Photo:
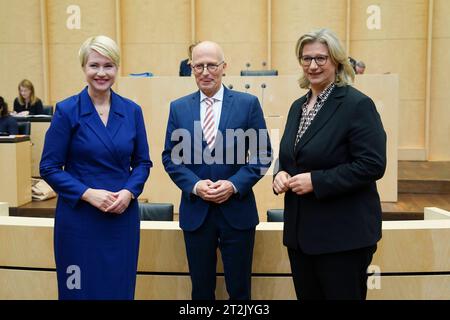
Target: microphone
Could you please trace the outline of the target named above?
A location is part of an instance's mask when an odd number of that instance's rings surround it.
[[[247,72],[249,69],[249,68],[251,65],[248,61],[246,64]]]
[[[268,64],[264,61],[263,60],[262,65],[264,70],[265,68],[267,65]]]
[[[245,84],[245,87],[246,91],[244,92],[248,93],[247,92],[250,87],[250,85],[249,84]]]
[[[261,86],[261,107],[263,110],[264,102],[264,91],[266,87],[267,87],[265,83],[262,83]]]
[[[233,85],[231,84],[229,84],[228,87],[229,89],[233,89]]]

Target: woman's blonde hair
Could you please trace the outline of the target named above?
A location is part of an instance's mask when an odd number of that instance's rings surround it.
[[[119,67],[120,63],[120,51],[118,46],[115,41],[106,36],[100,35],[98,36],[90,37],[82,44],[79,50],[79,59],[83,68],[86,64],[88,57],[92,50],[94,50],[100,54],[112,60],[116,67]]]
[[[20,93],[20,87],[23,87],[29,89],[31,93],[30,96],[30,104],[33,105],[35,104],[38,99],[35,95],[35,91],[32,82],[26,79],[25,79],[21,81],[18,86],[18,93],[19,91],[18,98],[19,102],[21,105],[25,105],[26,102]]]
[[[306,44],[317,42],[323,43],[327,46],[329,53],[329,57],[333,63],[337,66],[336,71],[336,77],[335,82],[337,86],[342,86],[350,84],[353,82],[355,75],[354,71],[350,63],[347,55],[337,36],[329,29],[324,28],[322,29],[314,30],[301,36],[297,42],[295,50],[296,56],[299,62],[302,56],[303,49]],[[304,73],[299,80],[300,87],[306,89],[310,87],[310,83]]]

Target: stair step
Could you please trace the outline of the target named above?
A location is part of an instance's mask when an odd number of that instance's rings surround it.
[[[450,198],[450,181],[442,180],[425,180],[403,179],[398,179],[398,193],[405,193],[428,194],[448,194]]]

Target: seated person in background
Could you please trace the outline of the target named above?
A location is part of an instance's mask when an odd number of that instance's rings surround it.
[[[356,61],[355,68],[355,73],[358,74],[364,74],[365,69],[366,67],[364,62],[362,61],[358,61],[357,63]]]
[[[19,95],[14,101],[14,109],[15,115],[19,116],[34,115],[44,114],[42,101],[38,98],[35,95],[34,87],[32,83],[28,80],[24,79],[19,83],[18,88]]]
[[[181,61],[180,66],[179,72],[179,76],[191,76],[191,67],[192,51],[196,44],[191,44],[189,47],[188,52],[189,58]]]
[[[353,58],[352,57],[348,57],[350,64],[352,67],[355,73],[356,73],[356,65],[357,61]]]
[[[14,135],[18,134],[18,126],[16,120],[10,116],[9,116],[7,103],[4,101],[3,97],[0,96],[0,133],[6,133],[10,135]]]

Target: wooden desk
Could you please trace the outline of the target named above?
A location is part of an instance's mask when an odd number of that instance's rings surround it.
[[[450,233],[450,219],[444,215],[442,220],[402,221],[383,222],[383,237],[369,269],[377,274],[368,280],[368,299],[450,299],[450,262],[449,255]],[[57,299],[57,287],[53,248],[53,229],[54,219],[44,218],[0,217],[0,299]],[[143,221],[141,225],[141,235],[136,292],[136,299],[190,299],[191,286],[182,231],[176,222],[157,222]],[[270,300],[275,299],[296,299],[290,271],[290,266],[286,248],[282,244],[282,223],[273,223],[263,222],[257,226],[253,260],[252,281],[252,299]],[[216,293],[217,299],[227,299],[224,283],[222,263],[219,254],[217,288]]]
[[[29,136],[12,136],[8,137],[0,137],[0,202],[8,202],[9,207],[17,207],[32,201],[31,192],[31,146]]]

